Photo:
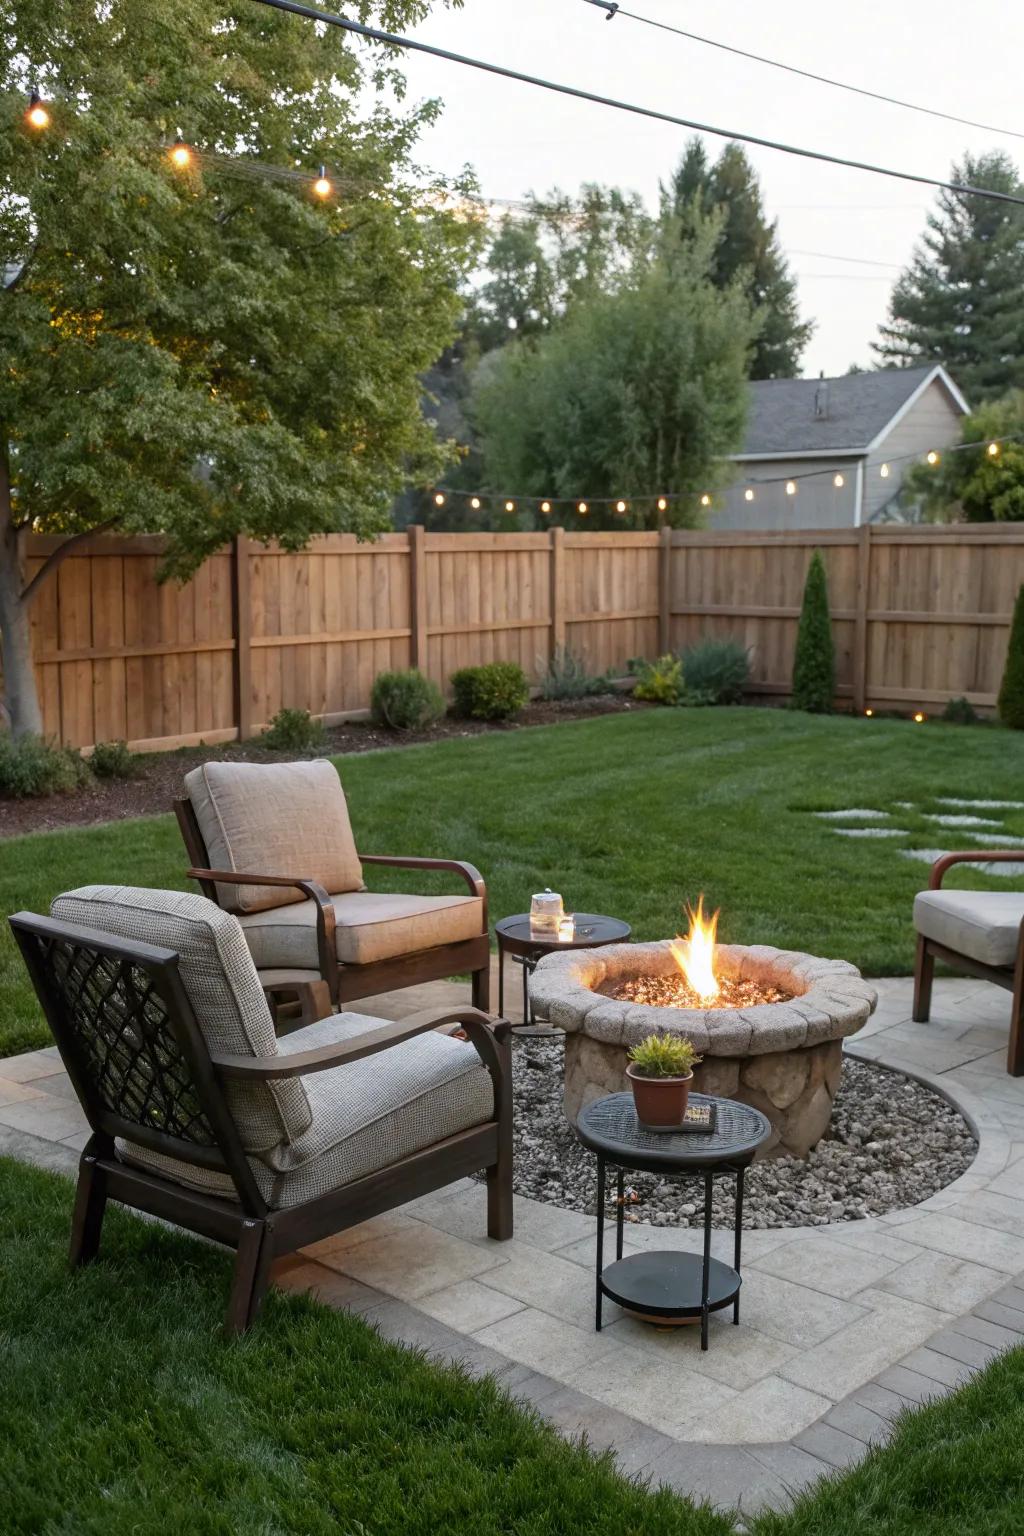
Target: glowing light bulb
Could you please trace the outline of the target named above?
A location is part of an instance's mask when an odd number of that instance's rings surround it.
[[[1000,443],[993,441],[987,445],[987,453],[989,457],[997,457],[1000,451]]]
[[[668,503],[666,497],[659,497],[657,501],[657,509],[661,512],[667,511]]]
[[[890,470],[888,463],[883,463],[880,467],[880,474],[881,478],[889,478]]]
[[[470,505],[473,510],[479,510],[481,506],[481,499],[475,496],[471,498]]]
[[[543,514],[550,514],[551,510],[551,502],[545,500],[540,503],[540,509]]]
[[[833,483],[836,488],[842,488],[845,483],[845,478],[841,473],[837,473],[834,477]]]
[[[515,511],[515,503],[511,500],[507,500],[504,505],[504,509],[506,513],[511,513]]]
[[[31,94],[28,108],[26,114],[26,119],[29,125],[35,129],[42,130],[49,126],[51,119],[49,111],[41,99],[37,91],[33,90]]]
[[[873,717],[874,711],[870,708],[866,708],[864,712],[867,718]]]
[[[786,482],[785,490],[787,495],[792,496],[796,494],[797,489],[796,482],[791,480]]]
[[[744,493],[744,497],[747,502],[753,502],[754,498],[754,492],[752,488],[747,488]],[[702,504],[707,504],[704,498],[702,498]]]
[[[627,512],[627,503],[623,500],[616,501],[616,511],[621,514]]]
[[[580,515],[586,515],[589,509],[587,502],[581,500],[578,504],[577,509]]]
[[[438,507],[442,507],[445,503],[445,497],[443,493],[439,492],[434,495],[434,504]]]
[[[711,503],[711,496],[706,493],[701,496],[700,503],[702,507],[710,507]],[[747,498],[749,500],[753,499],[752,493],[748,493]]]
[[[170,157],[173,164],[180,169],[187,168],[192,162],[192,152],[189,146],[179,138],[172,147],[170,151]]]
[[[926,460],[929,465],[934,466],[938,465],[940,461],[940,456],[938,452],[934,450],[930,450],[926,456]]]
[[[916,712],[913,717],[914,723],[924,723],[926,716],[921,712]]]
[[[325,166],[321,165],[319,169],[319,176],[313,184],[313,190],[316,196],[320,198],[325,198],[329,196],[333,190],[331,182],[326,175]]]

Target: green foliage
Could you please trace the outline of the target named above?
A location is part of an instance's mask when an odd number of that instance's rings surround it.
[[[942,190],[911,262],[894,287],[889,307],[889,320],[873,349],[884,363],[910,366],[933,362],[943,362],[967,397],[974,402],[1003,394],[1007,389],[1024,387],[1024,207]],[[1000,150],[966,157],[953,168],[950,180],[1021,196],[1024,188],[1014,162]]]
[[[483,458],[486,483],[498,491],[512,485],[525,497],[623,497],[633,505],[625,517],[609,506],[593,505],[588,513],[563,515],[577,527],[653,526],[663,519],[654,502],[660,488],[678,494],[667,515],[680,526],[696,524],[701,516],[699,496],[725,474],[723,459],[740,444],[747,405],[746,358],[755,327],[740,286],[719,291],[708,276],[715,236],[710,226],[685,249],[671,220],[660,232],[655,255],[626,272],[613,292],[592,292],[572,305],[557,327],[527,343],[514,342],[484,361],[477,374],[471,404]]]
[[[297,753],[309,753],[322,751],[327,744],[327,733],[321,720],[313,718],[308,710],[301,708],[282,708],[273,718],[261,738],[262,744],[273,750]]]
[[[825,567],[820,551],[815,550],[808,568],[794,656],[791,702],[793,708],[814,713],[828,713],[832,710],[835,691],[835,664]]]
[[[125,739],[96,743],[89,758],[89,765],[92,771],[97,777],[105,779],[134,779],[141,775],[142,769],[137,756],[131,752]]]
[[[942,718],[945,722],[954,724],[969,725],[979,723],[979,717],[973,706],[966,697],[962,696],[948,700],[943,711]]]
[[[614,692],[611,674],[592,674],[588,672],[582,659],[564,648],[558,648],[548,661],[540,679],[540,697],[547,700],[571,700]]]
[[[685,693],[689,702],[698,700],[712,704],[732,704],[741,702],[749,675],[750,657],[748,649],[740,642],[726,638],[717,638],[708,636],[682,651],[680,655]]]
[[[443,695],[435,683],[416,668],[379,673],[374,681],[371,696],[371,712],[373,720],[380,726],[399,731],[422,730],[433,724],[445,714],[445,705]]]
[[[633,690],[633,696],[640,700],[667,705],[675,705],[681,701],[683,690],[683,673],[681,660],[671,652],[651,662],[639,657],[631,659],[628,664],[630,673],[637,677],[637,682]]]
[[[703,141],[692,138],[667,188],[662,189],[662,202],[681,220],[684,240],[690,243],[694,226],[710,213],[718,217],[718,234],[710,276],[717,287],[724,290],[738,281],[743,286],[752,305],[758,327],[750,362],[750,378],[759,379],[797,376],[801,355],[815,329],[813,323],[800,321],[797,286],[778,238],[777,223],[766,218],[759,179],[741,145],[731,142],[724,146],[716,163],[709,165]]]
[[[1005,725],[1017,730],[1024,729],[1024,584],[1017,594],[1003,675],[997,701],[998,715]]]
[[[905,476],[902,493],[903,501],[920,503],[926,515],[933,521],[1024,521],[1024,389],[1017,389],[986,403],[962,420],[961,443],[980,445],[944,454],[937,467],[918,462]],[[997,446],[994,454],[988,451],[992,442]]]
[[[490,720],[511,718],[521,710],[529,698],[529,689],[526,676],[521,667],[513,663],[496,662],[480,666],[463,668],[452,674],[451,681],[454,697],[454,712],[461,717]]]
[[[691,1041],[685,1037],[671,1033],[659,1034],[652,1033],[629,1050],[628,1055],[630,1061],[643,1076],[651,1078],[677,1077],[690,1075],[695,1064],[703,1059],[697,1055]]]
[[[0,798],[17,799],[71,793],[89,783],[92,777],[89,767],[77,749],[59,746],[50,740],[34,734],[28,734],[15,738],[6,732],[0,732]]]

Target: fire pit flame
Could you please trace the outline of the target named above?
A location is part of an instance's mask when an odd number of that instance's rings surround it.
[[[719,911],[705,919],[702,892],[695,911],[688,903],[687,912],[690,918],[690,930],[685,939],[680,936],[671,945],[671,951],[692,992],[697,996],[702,1004],[711,1004],[721,990],[715,971],[715,946]]]

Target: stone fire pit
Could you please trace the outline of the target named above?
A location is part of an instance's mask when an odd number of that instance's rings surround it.
[[[678,1032],[688,1037],[704,1060],[694,1073],[696,1091],[736,1099],[760,1109],[770,1120],[775,1134],[764,1152],[805,1157],[827,1131],[842,1069],[842,1039],[861,1029],[876,1005],[877,994],[852,964],[764,946],[717,945],[715,952],[716,971],[724,980],[749,981],[788,994],[787,1000],[739,1008],[653,1007],[613,996],[618,987],[632,978],[670,976],[678,972],[670,941],[553,953],[541,960],[530,982],[533,1005],[566,1033],[564,1106],[571,1122],[586,1104],[605,1094],[626,1088],[627,1049],[652,1032]]]

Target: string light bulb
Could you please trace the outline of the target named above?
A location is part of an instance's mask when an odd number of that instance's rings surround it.
[[[433,496],[434,504],[439,508],[444,506],[445,502],[445,497],[443,493],[438,492]]]
[[[795,481],[790,480],[786,482],[785,491],[788,496],[792,496],[796,494],[797,488]]]
[[[996,441],[991,441],[987,447],[987,452],[988,456],[993,458],[999,455],[1000,449],[1000,444]]]
[[[890,473],[890,468],[888,463],[882,463],[880,467],[880,476],[884,479],[889,477]]]
[[[845,484],[845,478],[841,473],[837,473],[834,477],[833,483],[836,489],[842,488]]]
[[[747,502],[753,502],[754,498],[754,493],[753,489],[748,487],[744,493],[744,497]],[[703,497],[702,499],[702,504],[704,504]]]
[[[506,513],[513,513],[515,510],[515,503],[511,500],[507,500],[504,505],[504,509]]]
[[[940,461],[940,454],[935,450],[930,450],[926,456],[926,462],[931,466],[937,466]]]
[[[701,496],[700,503],[702,507],[710,507],[711,503],[711,496],[706,493]],[[747,499],[752,499],[752,493],[749,493]]]
[[[577,510],[580,515],[586,515],[589,509],[586,501],[581,500],[577,506]]]
[[[192,152],[189,146],[179,137],[172,146],[170,152],[170,158],[173,164],[179,169],[186,169],[192,162]]]
[[[541,512],[546,515],[551,513],[551,503],[547,500],[541,501],[540,508]]]
[[[326,168],[322,163],[319,168],[319,174],[313,185],[313,190],[316,196],[322,199],[328,197],[332,191],[332,185],[326,174]]]
[[[663,496],[658,498],[656,505],[659,512],[665,512],[668,507],[668,500]]]
[[[624,500],[620,500],[616,502],[616,512],[622,514],[627,511],[627,504]]]
[[[29,103],[26,113],[26,120],[31,127],[37,130],[42,130],[49,126],[51,119],[49,111],[39,95],[38,90],[33,89],[30,96]]]
[[[479,510],[481,506],[481,502],[479,497],[473,496],[470,502],[471,508],[474,510]]]

